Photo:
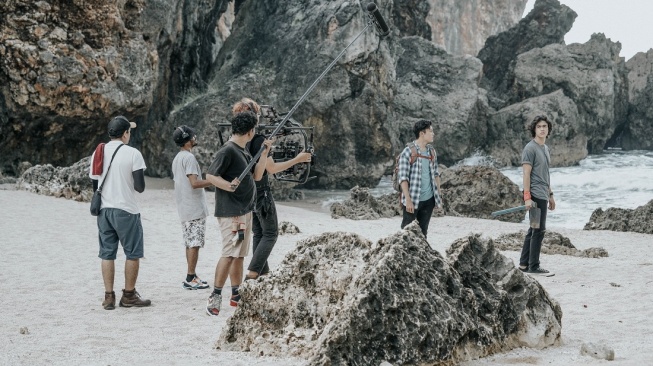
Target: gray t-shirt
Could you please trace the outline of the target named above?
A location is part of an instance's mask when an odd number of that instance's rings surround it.
[[[549,170],[550,158],[550,153],[547,145],[540,145],[532,139],[524,148],[522,155],[522,164],[529,164],[532,168],[530,178],[531,182],[530,191],[532,196],[544,200],[548,200],[549,196],[550,178]],[[530,187],[524,187],[525,191]]]
[[[200,166],[193,154],[188,151],[182,150],[175,157],[172,164],[172,169],[174,184],[174,191],[178,212],[181,222],[186,222],[207,217],[209,214],[205,193],[203,188],[193,189],[187,176],[192,174],[197,175],[198,179],[202,178]]]

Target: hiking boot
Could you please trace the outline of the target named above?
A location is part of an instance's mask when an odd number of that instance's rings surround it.
[[[230,302],[230,306],[235,307],[237,307],[241,298],[240,294],[236,294],[238,295],[231,295]]]
[[[151,301],[142,299],[139,294],[135,289],[131,291],[127,291],[123,289],[123,294],[119,303],[119,306],[124,307],[145,307],[151,305]]]
[[[209,286],[206,282],[201,280],[196,276],[191,282],[183,281],[182,285],[184,289],[190,290],[205,289],[209,288]]]
[[[526,272],[533,275],[549,276],[553,276],[553,273],[551,273],[547,270],[542,268],[543,267],[536,267],[538,268],[531,269]]]
[[[218,316],[221,308],[222,296],[221,294],[212,293],[208,299],[207,304],[206,310],[208,314],[212,316]]]
[[[111,310],[115,309],[115,292],[113,291],[111,292],[105,292],[105,298],[103,302],[102,303],[103,308],[106,310]]]

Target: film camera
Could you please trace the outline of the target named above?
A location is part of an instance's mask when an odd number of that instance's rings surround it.
[[[295,182],[301,184],[305,183],[309,180],[315,178],[310,176],[311,166],[315,164],[316,159],[313,145],[314,127],[304,127],[302,124],[291,118],[287,120],[283,127],[280,128],[274,136],[270,136],[278,127],[282,121],[285,114],[278,114],[272,106],[268,105],[260,105],[260,111],[261,115],[256,130],[257,134],[263,135],[267,138],[276,138],[271,151],[271,156],[276,163],[289,161],[293,159],[301,152],[307,152],[312,154],[311,163],[298,163],[287,169],[274,174],[275,179],[282,181]],[[220,123],[219,127],[231,127],[230,124]],[[222,134],[219,135],[222,143]]]

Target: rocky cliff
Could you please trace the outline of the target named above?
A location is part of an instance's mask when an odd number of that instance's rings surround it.
[[[89,155],[97,142],[106,140],[105,124],[110,115],[124,114],[140,123],[131,143],[142,150],[151,176],[167,176],[176,149],[170,137],[175,125],[188,124],[198,128],[201,145],[195,150],[201,165],[207,167],[220,144],[217,123],[228,121],[231,104],[247,95],[282,112],[289,110],[330,62],[348,45],[352,44],[292,117],[316,130],[317,176],[308,187],[346,188],[375,185],[393,164],[395,154],[412,136],[411,126],[417,119],[433,119],[440,164],[451,165],[477,151],[489,154],[501,165],[518,164],[519,151],[530,138],[523,128],[536,114],[545,113],[554,121],[554,132],[550,140],[554,166],[571,165],[613,143],[628,148],[649,148],[644,137],[651,128],[647,61],[633,61],[629,68],[619,56],[620,45],[598,34],[585,44],[564,45],[563,38],[577,15],[557,0],[537,0],[534,9],[513,27],[487,39],[477,58],[463,55],[479,48],[479,40],[513,24],[525,1],[441,0],[377,1],[392,33],[382,40],[374,31],[367,31],[354,41],[367,25],[366,3],[343,1],[223,1],[151,0],[66,2],[55,0],[32,2],[9,0],[0,5],[0,149],[2,169],[7,175],[16,175],[21,160],[37,164],[70,165]]]
[[[228,37],[228,28],[218,26],[228,22],[229,1],[139,0],[39,1],[7,0],[0,4],[0,140],[1,170],[15,174],[20,161],[69,165],[91,154],[96,143],[106,140],[106,123],[111,116],[122,113],[140,124],[133,136],[135,146],[146,144],[143,139],[150,127],[167,116],[171,103],[188,88],[204,81],[224,38]]]

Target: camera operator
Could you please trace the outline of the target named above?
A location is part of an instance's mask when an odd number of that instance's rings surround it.
[[[274,174],[286,170],[299,163],[309,163],[312,156],[310,152],[301,152],[291,160],[276,163],[270,155],[266,156],[267,162],[262,178],[256,182],[257,200],[255,212],[253,219],[253,256],[248,268],[246,279],[254,279],[269,272],[267,260],[277,240],[278,234],[278,221],[275,203],[272,196],[269,183],[269,174]],[[253,99],[244,98],[233,106],[232,112],[234,115],[245,111],[251,111],[260,117],[260,106]],[[251,155],[255,155],[261,147],[266,137],[260,134],[255,134],[247,148]]]

